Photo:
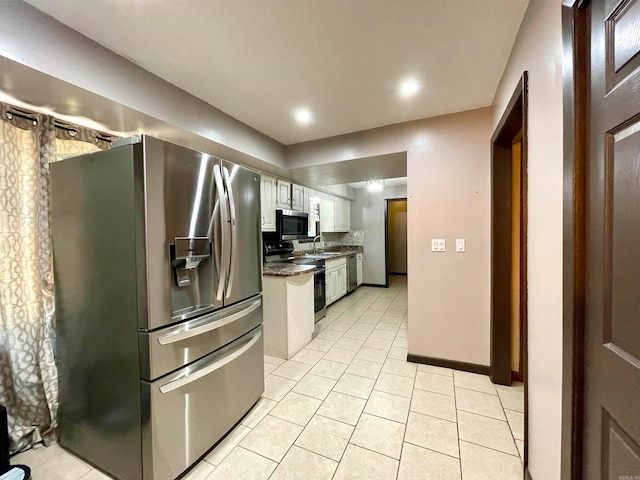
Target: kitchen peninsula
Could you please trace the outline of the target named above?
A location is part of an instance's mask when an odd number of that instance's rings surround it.
[[[265,354],[284,359],[290,359],[301,349],[311,341],[314,330],[314,303],[313,280],[316,267],[312,265],[299,265],[288,263],[275,263],[263,265],[264,349]]]

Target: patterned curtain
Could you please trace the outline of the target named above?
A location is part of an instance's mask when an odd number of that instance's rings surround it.
[[[49,189],[49,163],[67,156],[107,147],[109,143],[101,142],[94,134],[92,143],[86,143],[94,132],[73,128],[58,128],[52,117],[40,114],[16,115],[16,109],[0,103],[0,404],[7,406],[8,414],[11,452],[16,452],[43,440],[47,444],[54,442],[58,401],[57,371],[54,352],[55,338],[53,273],[50,234]]]

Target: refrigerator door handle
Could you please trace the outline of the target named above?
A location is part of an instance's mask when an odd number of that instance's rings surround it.
[[[182,378],[170,382],[161,386],[159,390],[162,394],[166,394],[191,383],[199,379],[212,373],[230,363],[250,349],[259,341],[262,336],[262,331],[259,331],[250,341],[230,354],[215,362]]]
[[[235,267],[238,246],[237,233],[237,215],[234,196],[232,188],[232,183],[230,178],[228,169],[223,166],[223,172],[224,178],[227,188],[227,196],[229,203],[230,212],[231,238],[231,246],[230,269],[227,283],[226,298],[229,298],[232,292],[234,279]]]
[[[217,223],[218,219],[220,215],[220,203],[221,205],[220,197],[217,198],[219,199],[215,202],[213,211],[211,217],[208,232],[208,237],[213,246],[214,259],[214,263],[216,270],[217,277],[220,278],[220,259],[221,255],[220,248],[220,242],[215,232],[215,227]]]
[[[222,327],[240,319],[248,315],[261,306],[261,299],[259,299],[246,308],[228,316],[221,320],[216,320],[194,328],[182,331],[170,333],[157,338],[160,345],[166,345],[194,337],[202,334]],[[220,315],[220,312],[217,312],[212,316],[216,317]]]
[[[227,236],[229,231],[228,228],[229,218],[228,213],[227,196],[224,187],[220,167],[217,163],[214,167],[214,175],[216,187],[220,201],[221,222],[222,244],[222,251],[220,263],[221,263],[219,272],[218,283],[218,287],[216,295],[217,300],[222,301],[226,284],[227,276],[229,268],[229,255],[228,250],[230,246]]]

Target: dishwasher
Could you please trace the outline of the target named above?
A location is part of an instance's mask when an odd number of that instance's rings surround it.
[[[357,253],[354,253],[347,256],[348,279],[347,286],[347,292],[349,293],[353,291],[357,286]]]

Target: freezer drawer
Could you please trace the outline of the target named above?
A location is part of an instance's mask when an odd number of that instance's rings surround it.
[[[175,373],[152,382],[141,381],[143,426],[142,432],[143,480],[173,480],[203,455],[228,431],[239,421],[259,398],[264,389],[264,380],[262,327],[260,326],[222,349]]]
[[[262,297],[259,295],[248,300],[226,308],[174,326],[152,332],[139,332],[141,378],[150,381],[184,366],[216,350],[253,329],[262,323]]]

